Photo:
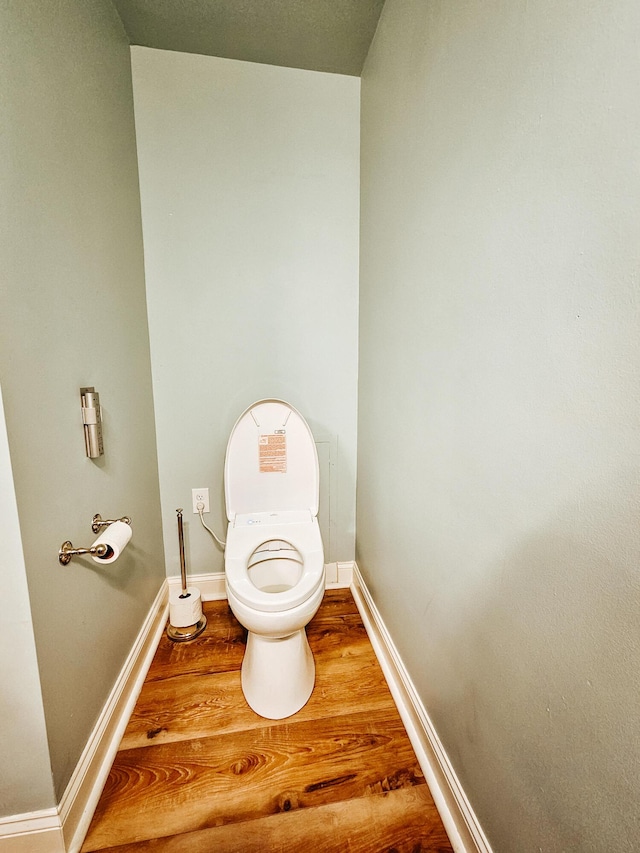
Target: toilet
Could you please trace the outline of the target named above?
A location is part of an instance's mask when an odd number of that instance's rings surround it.
[[[304,628],[318,610],[324,594],[325,576],[323,546],[317,518],[319,498],[319,469],[315,442],[306,421],[295,408],[282,400],[268,399],[254,403],[239,418],[232,430],[227,447],[224,474],[226,511],[229,522],[225,550],[225,586],[229,605],[236,618],[249,631],[241,672],[242,691],[249,706],[260,716],[271,719],[280,719],[293,715],[305,705],[312,693],[315,680],[315,666]]]

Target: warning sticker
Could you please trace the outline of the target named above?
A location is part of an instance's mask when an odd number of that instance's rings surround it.
[[[287,467],[286,438],[286,434],[268,434],[259,436],[259,469],[260,473],[286,473]]]

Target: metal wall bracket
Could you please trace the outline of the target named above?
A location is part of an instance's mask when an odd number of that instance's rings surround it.
[[[61,565],[68,565],[72,557],[89,554],[89,555],[103,557],[107,554],[108,547],[104,542],[89,548],[74,548],[71,541],[67,540],[62,545],[59,551],[59,561]]]
[[[130,525],[131,521],[129,517],[125,516],[119,519],[105,520],[102,519],[100,514],[94,514],[92,521],[92,530],[95,535],[103,528],[108,526],[118,520]]]
[[[63,542],[58,554],[58,558],[61,565],[68,565],[73,556],[78,556],[87,555],[102,557],[106,555],[109,549],[108,545],[104,543],[95,544],[88,548],[74,548],[72,542],[68,540]],[[131,521],[129,517],[125,516],[119,519],[109,520],[103,520],[100,514],[94,514],[92,521],[92,530],[95,535],[103,528],[107,527],[118,520],[130,525]]]

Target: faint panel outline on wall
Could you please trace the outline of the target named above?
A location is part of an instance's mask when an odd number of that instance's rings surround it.
[[[318,455],[320,487],[318,522],[320,526],[324,549],[326,563],[333,562],[337,559],[333,552],[335,539],[334,530],[335,520],[337,516],[335,503],[337,494],[337,436],[322,436],[314,439]]]

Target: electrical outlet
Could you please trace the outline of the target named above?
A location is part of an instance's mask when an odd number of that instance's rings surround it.
[[[192,491],[192,495],[193,513],[199,513],[198,504],[200,503],[204,504],[202,511],[206,513],[210,512],[209,499],[209,488],[194,488]]]

